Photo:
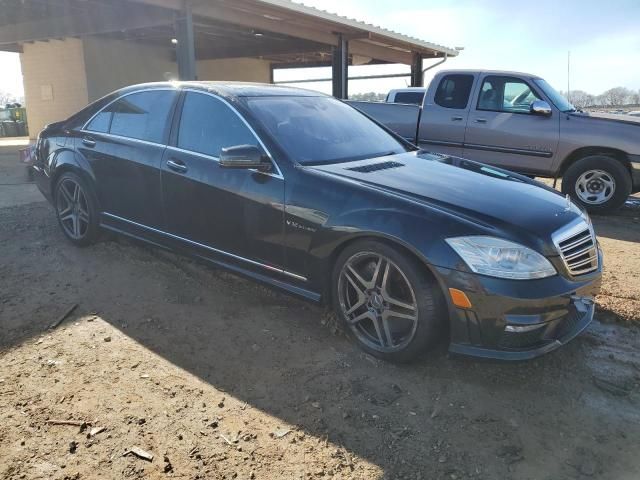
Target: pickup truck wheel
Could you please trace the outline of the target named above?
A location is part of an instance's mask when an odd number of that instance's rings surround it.
[[[427,352],[441,336],[443,322],[446,318],[446,311],[438,285],[415,260],[386,244],[375,241],[362,241],[349,246],[340,255],[335,265],[332,279],[333,301],[335,312],[345,329],[361,348],[370,354],[384,360],[396,362],[409,362]]]
[[[569,195],[575,201],[583,206],[591,213],[602,214],[610,212],[623,205],[632,190],[632,183],[629,173],[621,162],[611,157],[603,155],[593,155],[582,158],[571,165],[564,174],[562,182],[562,192]]]

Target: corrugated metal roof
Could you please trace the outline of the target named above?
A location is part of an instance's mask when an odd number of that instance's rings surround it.
[[[392,40],[410,44],[420,49],[426,49],[438,52],[445,53],[450,56],[457,56],[459,52],[455,49],[425,41],[411,36],[406,35],[378,26],[344,16],[333,13],[314,7],[308,6],[302,3],[289,0],[257,0],[257,2],[294,11],[348,27],[367,31]]]

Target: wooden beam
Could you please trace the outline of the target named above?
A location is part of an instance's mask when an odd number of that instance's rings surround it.
[[[176,22],[176,26],[177,46],[176,50],[179,76],[180,80],[186,80],[191,81],[197,79],[196,74],[196,67],[194,29],[191,5],[185,1],[180,17]]]
[[[21,45],[17,44],[8,44],[4,45],[0,45],[0,51],[18,53],[22,53],[23,49]]]
[[[413,59],[413,55],[411,52],[407,52],[370,43],[359,40],[354,40],[349,42],[349,53],[369,57],[378,60],[383,60],[387,62],[411,65]]]
[[[330,47],[311,42],[301,41],[272,41],[251,44],[235,42],[231,45],[216,45],[197,49],[195,57],[199,60],[229,58],[252,57],[257,57],[286,54],[299,54],[323,51],[329,51]]]
[[[0,27],[0,45],[12,44],[76,36],[99,34],[173,24],[176,14],[172,10],[140,5],[128,5],[122,9],[115,8],[104,4],[92,4],[86,4],[86,8],[72,15],[56,17],[9,25]]]

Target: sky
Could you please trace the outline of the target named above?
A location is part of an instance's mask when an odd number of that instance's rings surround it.
[[[559,90],[567,90],[567,52],[571,52],[570,88],[599,94],[611,87],[622,86],[636,90],[640,89],[640,0],[437,0],[304,0],[304,4],[371,23],[431,42],[451,47],[465,47],[457,58],[450,58],[441,68],[471,68],[515,70],[540,75]],[[22,83],[18,55],[0,52],[0,89],[22,95]],[[382,92],[405,86],[408,79],[397,78],[385,80],[351,81],[349,93]],[[294,78],[322,78],[330,75],[328,69],[305,70],[276,72],[276,81]],[[408,67],[399,66],[350,67],[350,75],[408,72]],[[330,91],[330,83],[320,84],[303,84],[307,87]],[[433,69],[426,78],[425,83],[439,69]],[[425,59],[425,67],[432,61]]]
[[[567,90],[567,52],[570,51],[570,88],[597,94],[616,86],[624,86],[636,90],[640,89],[640,0],[393,0],[305,0],[301,3],[384,27],[434,43],[451,47],[465,47],[457,58],[450,58],[441,68],[471,68],[513,70],[540,75],[559,90]],[[349,93],[373,91],[381,92],[405,86],[408,78],[379,81],[352,81],[349,86]],[[380,73],[380,67],[350,68],[351,75]],[[297,73],[297,78],[301,78],[300,72],[280,72],[275,78],[282,80]],[[326,77],[329,73],[326,69],[322,75],[317,68],[310,78]],[[400,68],[382,67],[388,71],[400,72],[408,71],[408,67]],[[439,68],[435,68],[425,80],[425,84]],[[319,84],[304,84],[305,87],[319,87]],[[433,60],[424,60],[425,67]],[[323,89],[330,89],[326,83]]]

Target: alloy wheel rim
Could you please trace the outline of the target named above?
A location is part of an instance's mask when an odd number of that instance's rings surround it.
[[[612,198],[615,192],[616,185],[615,180],[610,174],[602,170],[590,170],[583,173],[578,179],[575,186],[575,190],[578,197],[584,203],[593,205],[605,203]]]
[[[418,307],[413,287],[402,270],[387,257],[373,252],[361,252],[350,257],[341,270],[338,282],[338,297],[341,311],[351,330],[360,341],[374,350],[386,353],[403,350],[414,338],[418,324]]]
[[[89,210],[86,196],[81,186],[73,180],[67,178],[62,181],[58,189],[57,204],[58,215],[62,226],[67,234],[74,239],[80,239],[84,237],[88,231],[90,219],[89,214]]]

